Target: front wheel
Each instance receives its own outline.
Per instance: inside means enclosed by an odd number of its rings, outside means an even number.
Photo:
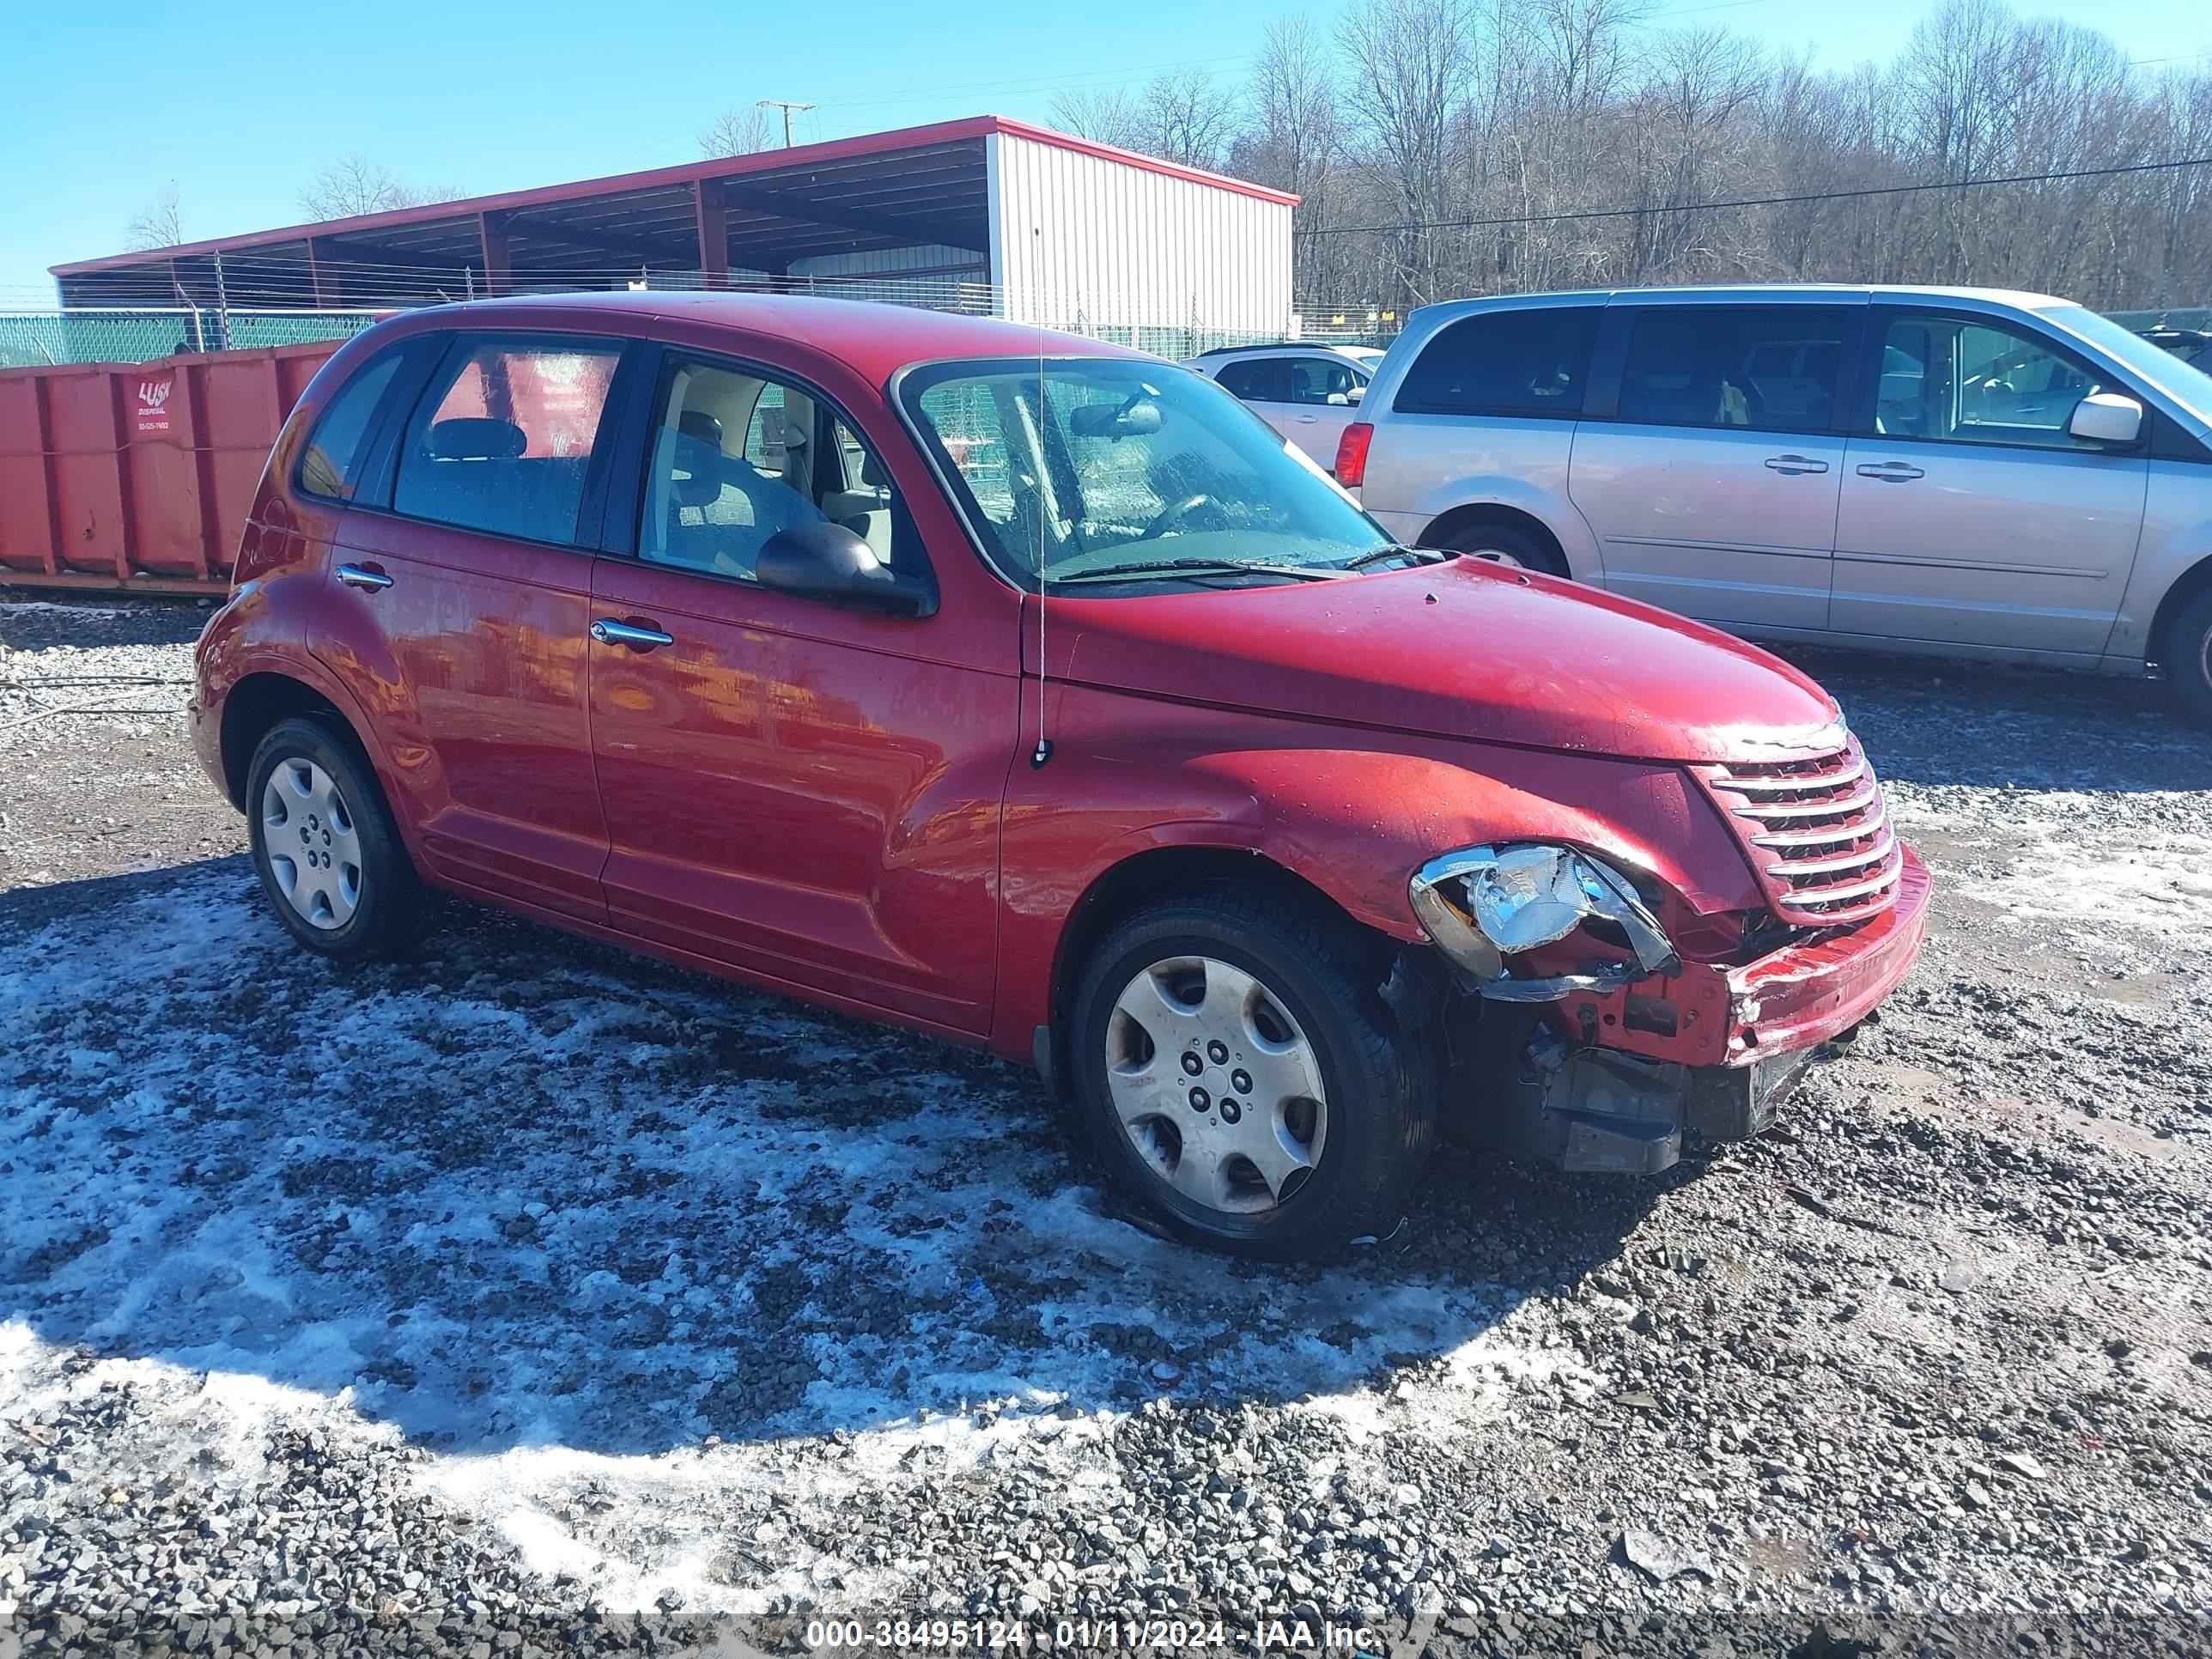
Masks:
[[[2166,670],[2176,697],[2186,713],[2199,724],[2212,727],[2212,587],[2208,587],[2183,607],[2168,629],[2163,651]]]
[[[1115,930],[1096,952],[1079,988],[1070,1024],[1080,1107],[1102,1156],[1121,1186],[1178,1237],[1240,1255],[1279,1259],[1306,1256],[1393,1226],[1433,1131],[1425,1067],[1375,989],[1381,975],[1349,927],[1257,889],[1227,888],[1147,908]]]

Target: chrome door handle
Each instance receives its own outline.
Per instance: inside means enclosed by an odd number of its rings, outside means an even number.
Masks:
[[[1923,470],[1899,460],[1878,464],[1862,464],[1856,468],[1858,476],[1888,482],[1905,482],[1925,477]]]
[[[1768,458],[1764,464],[1767,468],[1787,475],[1826,473],[1830,470],[1827,461],[1791,453]]]
[[[614,619],[602,618],[592,622],[588,630],[592,639],[601,644],[627,646],[647,649],[674,644],[673,636],[655,629],[631,625]]]
[[[393,586],[394,579],[382,571],[346,562],[337,567],[336,576],[341,583],[356,588],[370,591],[379,591]]]

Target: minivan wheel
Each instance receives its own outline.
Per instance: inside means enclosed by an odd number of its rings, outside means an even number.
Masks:
[[[1571,573],[1560,555],[1535,534],[1510,524],[1481,524],[1452,532],[1440,538],[1442,544],[1459,552],[1462,556],[1534,571],[1564,579],[1571,579]]]
[[[1433,1109],[1423,1085],[1427,1073],[1397,1031],[1349,927],[1256,888],[1227,887],[1147,908],[1116,929],[1097,951],[1077,990],[1071,1022],[1079,1103],[1095,1143],[1118,1182],[1176,1236],[1239,1255],[1285,1260],[1326,1250],[1358,1236],[1386,1233],[1395,1222],[1432,1132]]]
[[[2175,695],[2185,712],[2197,723],[2212,727],[2212,587],[2209,587],[2186,604],[2172,621],[2162,651],[2166,670]]]
[[[303,717],[283,720],[264,737],[250,764],[246,805],[253,863],[278,918],[301,944],[338,960],[364,960],[400,954],[419,939],[428,900],[404,850],[374,774],[350,738],[334,721]]]

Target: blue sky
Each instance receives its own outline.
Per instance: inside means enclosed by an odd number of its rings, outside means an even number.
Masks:
[[[1141,82],[1164,67],[1193,64],[1235,76],[1269,20],[1301,9],[1326,24],[1337,9],[1252,0],[1115,0],[986,7],[854,0],[814,5],[725,0],[720,4],[481,0],[343,9],[264,0],[109,8],[32,1],[8,23],[0,139],[0,311],[52,302],[49,264],[120,251],[125,222],[171,179],[179,185],[187,235],[209,237],[297,222],[297,190],[319,165],[356,150],[413,182],[451,181],[483,193],[696,159],[696,134],[722,109],[768,96],[818,103],[799,121],[801,137],[831,137],[988,112],[1044,121],[1056,90]],[[1889,55],[1927,9],[1929,0],[1856,0],[1849,6],[1791,0],[1654,0],[1658,20],[1727,27],[1838,65]],[[2188,0],[2056,0],[2020,9],[2100,27],[2136,58],[2178,58],[2212,50],[2212,14]]]

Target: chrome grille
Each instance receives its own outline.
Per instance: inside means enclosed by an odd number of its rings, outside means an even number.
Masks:
[[[1804,926],[1826,926],[1859,921],[1888,908],[1895,902],[1903,852],[1887,821],[1885,798],[1855,738],[1840,751],[1787,762],[1745,762],[1698,768],[1700,776],[1741,838],[1776,915],[1785,921]]]

